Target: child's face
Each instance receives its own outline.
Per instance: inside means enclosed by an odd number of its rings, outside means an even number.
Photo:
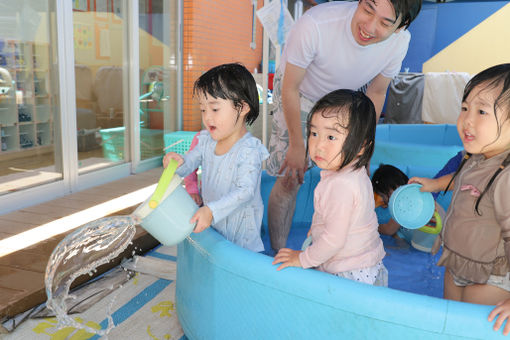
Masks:
[[[487,88],[483,83],[474,88],[463,103],[460,114],[457,121],[457,128],[464,147],[467,152],[475,154],[483,154],[486,158],[490,158],[510,149],[510,122],[508,118],[508,107],[504,106],[498,108],[497,113],[494,112],[494,104],[498,96],[501,92],[501,86]],[[497,133],[500,125],[501,131]]]
[[[337,117],[327,118],[323,117],[322,112],[317,112],[312,117],[310,124],[310,135],[308,141],[309,154],[312,161],[320,168],[326,170],[337,170],[342,162],[342,158],[341,153],[343,145],[347,135],[347,130],[341,126]]]
[[[246,114],[246,109],[247,105],[244,106],[240,113],[236,109],[233,105],[232,101],[220,98],[215,98],[209,95],[200,94],[199,97],[200,108],[202,117],[202,122],[214,140],[218,142],[225,141],[234,138],[238,138],[244,127],[244,118]]]
[[[402,28],[398,28],[401,21],[401,16],[396,20],[396,15],[393,6],[389,0],[380,0],[376,1],[372,0],[360,0],[351,22],[351,30],[354,38],[358,44],[364,46],[377,43],[385,40],[392,34],[401,30]]]

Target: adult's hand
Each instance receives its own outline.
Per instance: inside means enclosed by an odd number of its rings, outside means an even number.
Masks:
[[[297,180],[299,184],[302,184],[304,179],[304,174],[306,170],[306,151],[303,143],[297,146],[290,144],[286,154],[286,156],[278,173],[283,175],[289,177],[294,181]]]
[[[299,88],[307,70],[287,62],[281,91],[282,93],[282,100],[283,112],[288,131],[289,141],[289,146],[283,163],[279,170],[279,174],[283,174],[290,179],[290,183],[294,183],[297,181],[301,184],[303,180],[306,169],[306,152],[303,137],[301,123],[301,109]]]

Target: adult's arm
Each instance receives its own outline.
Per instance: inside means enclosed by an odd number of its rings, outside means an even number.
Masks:
[[[374,105],[376,113],[376,122],[378,122],[380,117],[385,100],[388,87],[390,83],[391,78],[386,77],[379,73],[370,83],[367,88],[366,94],[372,101]]]
[[[301,125],[301,110],[300,103],[299,88],[307,70],[287,62],[281,91],[282,95],[282,100],[283,112],[288,129],[289,139],[289,146],[283,163],[280,172],[294,177],[298,177],[300,183],[302,183],[305,169],[305,161],[306,157]]]

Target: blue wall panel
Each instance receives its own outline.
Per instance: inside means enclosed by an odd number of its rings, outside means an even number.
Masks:
[[[431,57],[436,33],[437,5],[424,3],[418,17],[413,21],[409,27],[409,31],[411,34],[411,39],[408,52],[402,64],[402,72],[408,67],[410,72],[421,72],[423,63]]]
[[[510,1],[457,1],[446,3],[436,3],[424,2],[420,14],[411,24],[409,28],[412,37],[407,55],[402,64],[402,72],[408,67],[410,72],[421,72],[423,63],[468,32],[476,26],[510,2]]]
[[[470,1],[466,2],[457,2],[438,4],[437,25],[435,41],[432,52],[433,56],[476,26],[503,7],[509,1],[492,1],[488,2],[482,1]]]

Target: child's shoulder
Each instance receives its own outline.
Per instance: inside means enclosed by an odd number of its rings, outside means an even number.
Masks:
[[[357,169],[350,168],[346,168],[339,171],[321,171],[321,181],[323,185],[331,186],[333,188],[337,188],[341,187],[343,191],[351,190],[354,191],[358,191],[360,183],[368,181],[371,187],[370,179],[367,174],[365,168]]]
[[[259,155],[262,159],[266,159],[269,155],[267,148],[263,144],[258,138],[253,136],[250,132],[246,133],[238,142],[238,147],[240,151],[240,154],[247,156],[251,155],[252,156]]]

